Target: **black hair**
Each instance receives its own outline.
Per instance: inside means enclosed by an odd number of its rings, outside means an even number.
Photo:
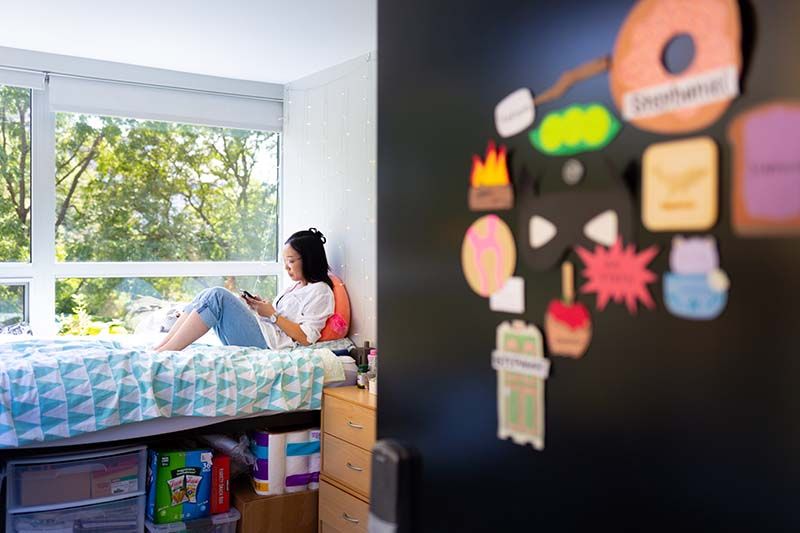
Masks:
[[[315,228],[309,228],[309,230],[298,231],[290,236],[285,243],[289,245],[300,254],[302,265],[302,272],[305,279],[308,283],[324,282],[333,289],[333,283],[329,276],[329,266],[324,247],[326,239],[322,233]]]

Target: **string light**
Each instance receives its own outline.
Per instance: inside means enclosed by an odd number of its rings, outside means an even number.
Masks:
[[[374,156],[375,134],[375,115],[371,105],[375,101],[371,96],[373,84],[366,85],[362,80],[372,80],[375,62],[369,60],[355,72],[330,81],[327,85],[292,92],[288,105],[297,102],[297,107],[305,106],[302,119],[292,122],[300,127],[297,137],[305,141],[305,152],[289,160],[291,167],[306,173],[306,165],[317,167],[313,173],[314,183],[306,184],[300,175],[287,181],[294,183],[292,190],[300,190],[305,197],[301,217],[326,217],[319,221],[319,225],[328,225],[328,235],[338,242],[333,264],[339,264],[339,275],[349,280],[354,307],[356,323],[350,337],[355,341],[364,337],[363,326],[368,328],[368,337],[375,339],[374,323],[375,317],[374,273],[376,268],[375,250],[365,251],[370,239],[375,240],[374,230],[376,223],[374,200],[371,194],[375,181],[376,160]],[[351,206],[354,192],[368,192],[363,197],[367,202],[357,202],[366,213],[353,217]],[[366,158],[359,160],[358,154],[364,153],[360,148],[352,149],[349,140],[354,130],[366,149]],[[304,185],[311,185],[316,195],[309,203]],[[331,201],[336,202],[337,197],[346,208],[327,207]],[[336,109],[345,109],[328,127]],[[310,115],[312,99],[319,115]],[[333,88],[342,83],[348,84],[343,90]],[[363,244],[356,246],[355,231]],[[335,195],[330,193],[335,190],[342,191]],[[353,277],[360,277],[358,284]]]

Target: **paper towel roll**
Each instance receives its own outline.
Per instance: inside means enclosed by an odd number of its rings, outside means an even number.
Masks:
[[[309,481],[309,458],[310,452],[308,444],[309,434],[308,430],[290,432],[286,434],[286,474],[285,489],[287,493],[298,492],[307,490]]]
[[[254,431],[251,442],[251,450],[256,457],[256,461],[253,468],[253,483],[254,491],[260,495],[273,495],[285,493],[286,434],[270,433],[265,430]]]
[[[309,481],[308,488],[312,490],[317,490],[319,487],[319,477],[321,469],[321,457],[320,446],[321,432],[319,428],[309,430],[309,441],[312,445],[312,449],[316,449],[309,457],[309,472],[310,476]]]

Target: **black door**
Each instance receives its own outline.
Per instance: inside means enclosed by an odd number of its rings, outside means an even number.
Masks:
[[[800,525],[800,303],[800,241],[797,237],[739,236],[732,229],[733,147],[726,131],[738,115],[766,102],[800,97],[799,33],[800,2],[770,0],[740,3],[743,62],[741,95],[710,125],[688,133],[658,133],[638,128],[623,120],[604,73],[582,80],[557,100],[536,107],[534,126],[508,139],[498,137],[493,116],[496,103],[516,89],[528,86],[537,97],[568,69],[611,53],[631,1],[482,1],[407,0],[379,3],[379,336],[381,347],[378,434],[408,441],[420,450],[424,466],[419,492],[419,531],[663,531],[692,527],[709,531],[796,531]],[[545,450],[498,439],[497,374],[490,365],[499,323],[518,318],[542,328],[546,306],[562,292],[559,264],[543,269],[533,267],[520,213],[534,186],[520,185],[525,178],[536,180],[541,197],[569,188],[561,176],[566,157],[544,154],[534,147],[527,133],[550,112],[588,103],[599,103],[620,121],[621,131],[604,149],[577,156],[587,169],[586,180],[602,189],[621,188],[631,196],[631,239],[641,251],[655,244],[660,252],[647,266],[658,278],[646,285],[655,307],[650,309],[637,300],[635,316],[622,304],[611,302],[599,312],[595,294],[579,296],[592,313],[593,339],[584,358],[549,357],[552,365],[545,389]],[[517,252],[515,275],[525,279],[525,314],[491,312],[488,302],[470,289],[461,268],[461,248],[466,229],[483,214],[468,210],[467,193],[473,153],[482,156],[490,138],[508,147],[510,175],[518,190],[515,210],[494,211],[515,233]],[[647,231],[641,217],[643,152],[651,144],[709,135],[719,149],[719,216],[713,228],[704,232]],[[667,312],[662,289],[674,236],[714,236],[721,266],[730,278],[727,306],[714,320],[688,320]],[[679,67],[706,49],[678,44],[668,58]],[[580,273],[584,263],[571,251],[566,256]]]

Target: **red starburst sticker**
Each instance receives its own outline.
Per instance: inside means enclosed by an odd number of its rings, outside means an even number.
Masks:
[[[658,249],[655,245],[637,253],[634,243],[623,246],[621,237],[609,248],[597,245],[593,253],[580,246],[576,248],[576,252],[585,264],[585,269],[581,272],[588,280],[580,289],[580,293],[596,293],[596,308],[602,311],[611,299],[616,303],[624,302],[630,313],[636,314],[638,301],[651,310],[655,305],[646,285],[656,280],[656,275],[646,267],[658,253]]]

